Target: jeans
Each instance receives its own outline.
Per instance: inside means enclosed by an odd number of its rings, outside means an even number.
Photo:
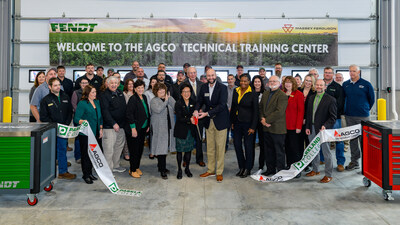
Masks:
[[[68,139],[57,137],[57,152],[58,166],[59,174],[63,174],[67,172],[68,172],[67,159],[66,153],[67,151],[67,143]]]
[[[80,145],[79,138],[77,137],[75,138],[74,149],[74,156],[75,160],[81,159],[81,154]]]
[[[344,150],[344,145],[343,141],[339,141],[341,142],[336,142],[336,155],[337,165],[344,165],[345,161]],[[337,129],[341,128],[341,119],[337,119],[333,127],[333,129]],[[321,161],[325,161],[324,158],[324,156],[321,151],[320,154],[320,159]]]

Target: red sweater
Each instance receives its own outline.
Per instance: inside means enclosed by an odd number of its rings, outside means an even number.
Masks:
[[[304,97],[303,93],[298,90],[294,91],[296,92],[292,92],[288,99],[288,104],[286,110],[286,122],[287,130],[303,129],[302,128],[304,116],[304,105],[305,107],[304,101]]]

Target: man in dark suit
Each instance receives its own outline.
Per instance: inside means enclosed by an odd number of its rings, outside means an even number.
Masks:
[[[306,133],[309,137],[310,142],[320,131],[333,128],[336,120],[337,106],[335,98],[324,92],[326,85],[323,79],[317,80],[315,85],[317,94],[310,97],[307,107],[306,129]],[[332,179],[332,174],[333,166],[332,157],[329,148],[328,143],[322,143],[321,147],[325,160],[325,176],[321,179],[320,183],[329,183]],[[309,177],[314,176],[319,174],[320,157],[319,154],[313,159],[312,164],[313,170],[305,175]]]
[[[222,183],[223,177],[222,175],[224,167],[225,145],[227,133],[227,129],[229,125],[229,112],[227,106],[227,90],[226,86],[219,82],[216,82],[217,79],[215,70],[209,69],[206,74],[208,83],[201,86],[200,92],[197,98],[197,103],[193,115],[200,119],[205,117],[205,124],[207,139],[208,171],[200,175],[200,177],[205,177],[217,175],[217,181]],[[204,104],[205,108],[203,112],[198,112]]]
[[[197,77],[197,71],[195,67],[189,67],[187,70],[188,79],[184,82],[192,86],[191,100],[193,100],[197,103],[197,96],[199,96],[200,91],[203,84]],[[205,162],[204,164],[202,145],[203,135],[204,123],[205,119],[199,119],[198,122],[198,127],[200,132],[201,133],[196,135],[196,162],[199,166],[204,167],[205,167]],[[203,107],[200,112],[204,111],[204,107]]]
[[[284,92],[279,88],[280,86],[279,77],[274,75],[269,78],[269,90],[266,90],[263,94],[259,106],[260,119],[263,126],[264,137],[265,155],[267,170],[262,174],[266,176],[272,175],[281,170],[285,169],[285,156],[284,145],[286,133],[286,109],[288,102],[288,98]]]

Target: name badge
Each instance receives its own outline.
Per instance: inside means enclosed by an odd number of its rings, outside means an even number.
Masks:
[[[205,97],[209,97],[210,95],[210,93],[205,93],[204,95]]]
[[[364,86],[363,85],[359,85],[359,88],[364,88]]]
[[[54,103],[50,103],[49,105],[48,103],[48,106],[52,106],[53,104]]]
[[[68,103],[68,100],[64,100],[61,102],[65,103]]]

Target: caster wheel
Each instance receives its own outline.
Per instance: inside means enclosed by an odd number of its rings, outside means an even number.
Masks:
[[[27,201],[28,205],[33,206],[35,206],[38,202],[38,200],[36,196],[35,196],[32,202],[28,197]]]
[[[382,192],[383,196],[386,201],[391,201],[395,199],[392,197],[392,191],[388,190],[383,190]]]
[[[370,187],[371,186],[371,182],[368,178],[364,177],[363,179],[363,183],[365,187]]]
[[[44,187],[44,189],[46,192],[50,192],[53,188],[53,184],[51,182],[48,186]]]

